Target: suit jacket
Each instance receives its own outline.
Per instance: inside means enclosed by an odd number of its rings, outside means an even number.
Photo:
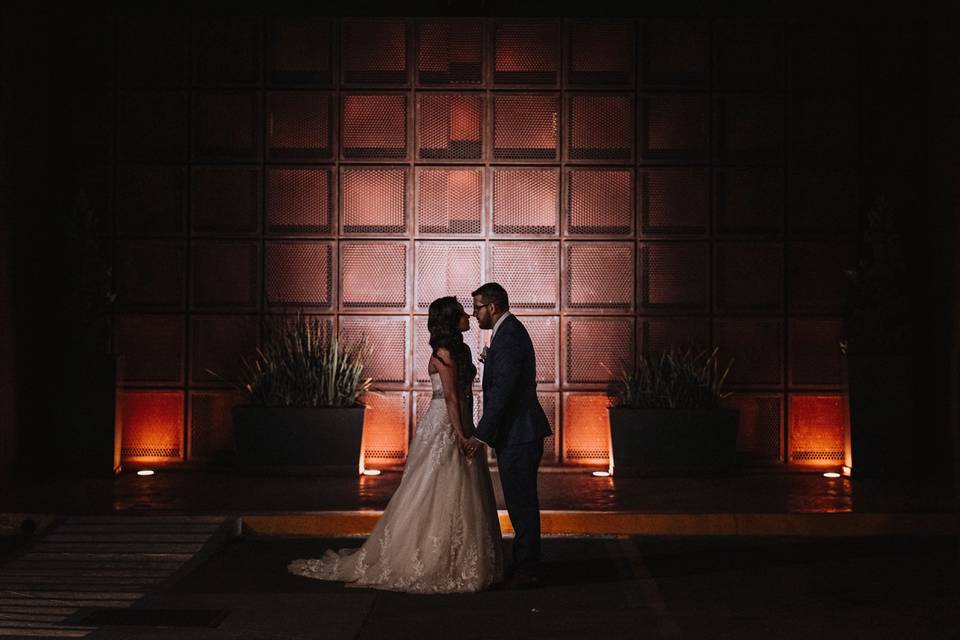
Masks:
[[[546,416],[539,402],[536,392],[536,374],[535,355],[531,339],[523,324],[512,313],[499,327],[485,358],[482,384],[483,396],[483,414],[476,428],[476,437],[498,449],[507,446],[521,444],[544,438],[552,433]]]

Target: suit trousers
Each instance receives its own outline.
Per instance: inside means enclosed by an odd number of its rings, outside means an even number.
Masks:
[[[513,545],[513,570],[518,573],[533,575],[537,573],[540,561],[541,533],[538,492],[537,487],[538,468],[543,454],[543,438],[530,442],[497,448],[497,459],[502,489],[507,509],[515,534]]]

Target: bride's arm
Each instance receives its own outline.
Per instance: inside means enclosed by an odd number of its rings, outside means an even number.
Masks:
[[[470,438],[461,419],[462,401],[457,390],[459,389],[457,374],[452,357],[446,348],[438,348],[434,358],[441,378],[445,402],[450,420],[457,435],[462,439]]]

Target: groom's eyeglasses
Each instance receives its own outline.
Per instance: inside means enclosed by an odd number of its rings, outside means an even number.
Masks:
[[[485,307],[495,303],[486,303],[480,306],[474,305],[473,309],[473,313],[475,314]]]

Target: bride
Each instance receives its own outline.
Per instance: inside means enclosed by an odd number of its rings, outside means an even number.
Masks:
[[[454,296],[436,299],[429,307],[428,326],[432,351],[428,367],[433,393],[429,406],[416,428],[401,482],[367,541],[358,549],[327,550],[322,558],[293,560],[288,567],[289,572],[314,579],[342,581],[354,586],[418,593],[446,593],[479,591],[503,579],[502,539],[490,475],[482,450],[478,456],[469,444],[473,424],[471,384],[476,374],[469,347],[463,342],[462,333],[469,330],[469,316]]]

